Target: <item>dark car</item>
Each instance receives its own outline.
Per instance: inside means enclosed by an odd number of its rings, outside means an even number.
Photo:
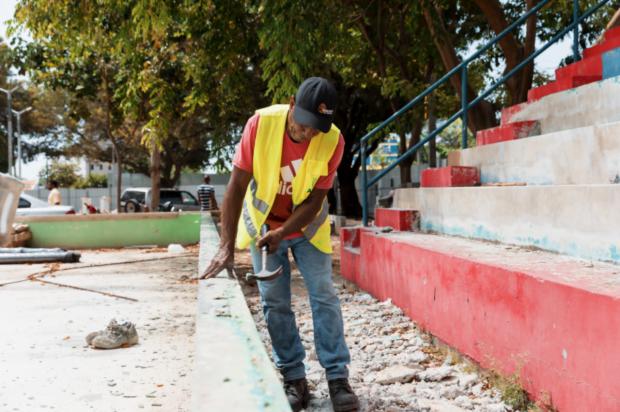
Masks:
[[[159,211],[199,211],[200,207],[199,203],[194,195],[187,191],[165,188],[167,189],[160,189],[160,194]],[[127,188],[122,194],[120,203],[121,211],[129,213],[148,211],[151,200],[151,188],[143,187]]]

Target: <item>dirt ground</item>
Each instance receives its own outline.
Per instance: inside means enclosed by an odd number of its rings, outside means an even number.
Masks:
[[[77,270],[57,271],[41,279],[91,290],[81,290],[33,281],[16,282],[33,273],[48,269],[49,265],[0,265],[0,317],[2,330],[0,340],[0,411],[117,411],[122,412],[143,410],[164,411],[188,411],[190,405],[194,325],[196,309],[196,286],[179,280],[184,276],[191,277],[197,270],[197,246],[175,256],[164,249],[130,249],[84,252],[80,263],[56,265],[56,269],[83,267]],[[112,318],[135,322],[140,339],[139,344],[126,349],[98,350],[89,348],[83,339],[89,332],[103,329]],[[118,297],[102,294],[94,291],[107,293]]]

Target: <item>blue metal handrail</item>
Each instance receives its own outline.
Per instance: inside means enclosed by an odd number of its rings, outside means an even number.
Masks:
[[[363,223],[366,227],[368,223],[368,189],[375,184],[384,176],[404,160],[412,155],[421,147],[436,136],[460,117],[462,118],[462,148],[467,148],[467,111],[491,93],[508,79],[565,35],[568,31],[573,31],[573,52],[574,62],[580,59],[578,46],[579,24],[608,2],[610,0],[602,0],[579,16],[578,0],[573,0],[573,19],[572,23],[560,31],[543,46],[530,55],[470,102],[467,102],[467,65],[498,42],[516,27],[552,0],[543,0],[510,25],[494,38],[479,49],[471,56],[455,67],[400,109],[360,139],[360,152],[362,171],[361,181],[363,217]],[[367,179],[366,157],[367,143],[372,137],[421,101],[425,97],[442,85],[453,75],[459,71],[461,72],[461,109],[454,114],[426,137],[406,151],[380,172],[368,183]]]

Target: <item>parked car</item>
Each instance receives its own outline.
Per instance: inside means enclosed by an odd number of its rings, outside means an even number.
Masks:
[[[200,211],[200,204],[194,195],[187,191],[165,188],[160,190],[160,194],[159,211]],[[133,188],[128,188],[122,193],[120,203],[121,211],[128,213],[140,212],[149,210],[151,199],[151,188],[147,187],[135,187]]]
[[[76,214],[75,210],[72,206],[60,205],[50,206],[48,203],[30,195],[23,193],[20,196],[16,216],[33,216],[56,215]]]

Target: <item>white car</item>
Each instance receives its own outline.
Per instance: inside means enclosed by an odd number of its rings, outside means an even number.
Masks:
[[[71,206],[63,205],[49,206],[46,202],[27,194],[23,193],[20,195],[18,207],[16,212],[16,216],[36,216],[59,215],[75,214],[75,209]]]

